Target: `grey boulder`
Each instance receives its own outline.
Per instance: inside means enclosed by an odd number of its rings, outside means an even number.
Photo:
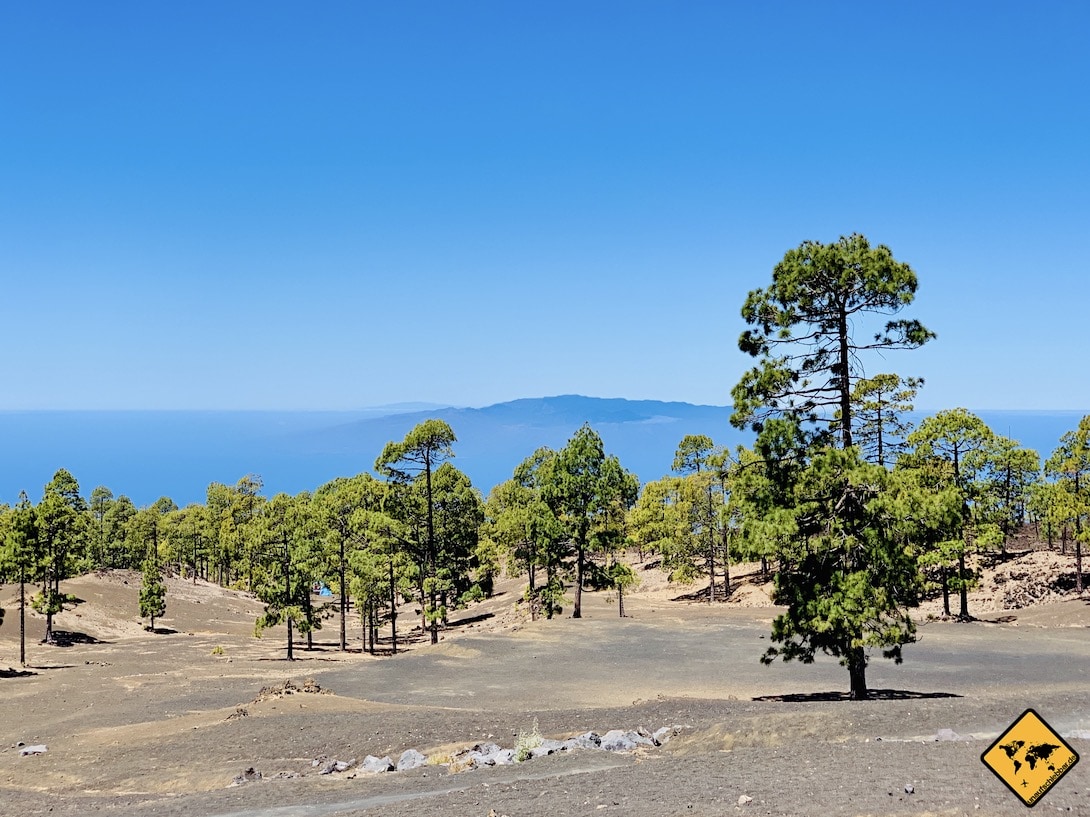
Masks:
[[[563,742],[565,750],[584,749],[597,749],[601,748],[602,738],[596,732],[588,732],[581,735],[570,738]]]
[[[407,749],[401,755],[396,765],[396,770],[400,772],[418,768],[426,764],[427,758],[422,753],[415,749]]]
[[[359,766],[359,770],[372,773],[380,773],[394,771],[395,767],[388,756],[379,758],[368,754]]]
[[[616,752],[633,750],[640,746],[654,746],[655,744],[653,740],[634,731],[611,730],[602,736],[601,749]]]

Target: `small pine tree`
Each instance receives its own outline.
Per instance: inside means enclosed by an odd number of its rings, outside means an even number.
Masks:
[[[166,590],[159,566],[155,560],[149,558],[144,561],[143,566],[142,581],[139,604],[141,617],[148,617],[151,621],[150,630],[154,632],[155,626],[155,618],[164,616],[166,608]]]
[[[625,617],[624,602],[624,594],[627,589],[637,586],[640,582],[639,577],[629,564],[619,561],[614,561],[607,570],[607,574],[610,585],[617,593],[619,617]]]

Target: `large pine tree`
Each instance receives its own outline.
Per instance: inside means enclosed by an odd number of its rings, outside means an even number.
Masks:
[[[773,271],[771,286],[750,292],[741,313],[749,327],[738,340],[740,349],[758,360],[733,389],[735,427],[752,427],[758,434],[754,467],[761,471],[764,522],[753,527],[770,540],[781,566],[776,578],[774,600],[788,607],[773,625],[774,645],[764,657],[811,661],[818,650],[839,658],[849,671],[852,698],[867,698],[867,647],[881,647],[887,656],[899,659],[901,646],[915,637],[905,607],[915,601],[917,574],[912,550],[882,510],[889,479],[886,469],[864,463],[855,444],[855,385],[866,376],[864,367],[868,353],[917,348],[934,336],[917,320],[894,317],[913,301],[917,286],[916,274],[883,246],[872,247],[862,235],[852,235],[829,245],[809,241],[788,252]]]

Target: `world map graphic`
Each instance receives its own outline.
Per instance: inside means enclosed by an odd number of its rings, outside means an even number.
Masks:
[[[1061,747],[1055,744],[1047,743],[1038,743],[1027,746],[1025,741],[1019,740],[1014,740],[1004,744],[1000,744],[1000,748],[1012,762],[1016,775],[1025,764],[1031,771],[1036,769],[1038,763],[1044,763],[1049,771],[1055,771],[1055,766],[1049,762],[1054,752]],[[1018,756],[1021,751],[1021,760]]]

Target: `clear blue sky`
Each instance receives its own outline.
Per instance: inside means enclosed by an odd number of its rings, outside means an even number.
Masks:
[[[724,404],[747,361],[736,349],[742,302],[791,246],[859,231],[914,267],[921,282],[914,312],[939,338],[922,351],[894,354],[882,368],[926,377],[922,407],[1090,409],[1086,356],[1090,287],[1087,241],[1090,224],[1090,5],[1076,2],[494,2],[140,3],[10,2],[0,7],[0,330],[4,361],[0,408],[348,408],[412,400],[478,405],[524,396],[573,393]]]

